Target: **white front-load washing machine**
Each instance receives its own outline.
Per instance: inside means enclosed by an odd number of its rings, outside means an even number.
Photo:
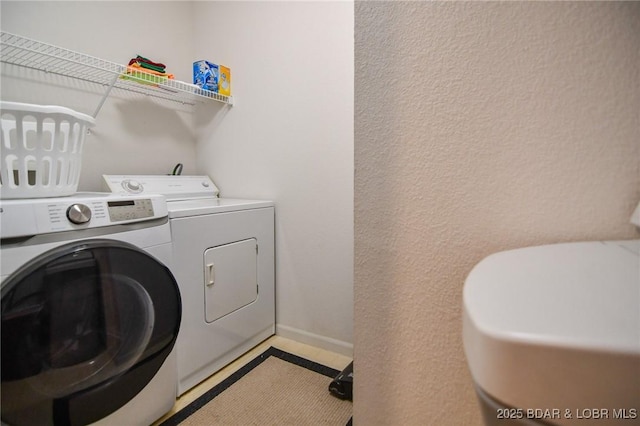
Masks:
[[[176,281],[169,267],[171,259],[171,236],[165,199],[161,196],[117,196],[99,193],[86,193],[67,197],[0,201],[1,264],[1,405],[2,425],[148,425],[172,409],[176,397],[177,367],[174,347],[181,321],[181,300]]]
[[[177,344],[178,368],[178,393],[182,394],[275,333],[275,268],[274,203],[270,201],[218,198],[219,191],[208,176],[104,176],[105,188],[119,194],[161,193],[167,197],[173,245],[173,271],[181,291],[183,303],[182,325]]]

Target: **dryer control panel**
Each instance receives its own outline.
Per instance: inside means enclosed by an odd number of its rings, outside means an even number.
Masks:
[[[208,176],[165,175],[103,175],[103,186],[104,190],[120,195],[143,194],[163,194],[169,201],[199,198],[210,198],[219,196],[219,190],[213,182]]]

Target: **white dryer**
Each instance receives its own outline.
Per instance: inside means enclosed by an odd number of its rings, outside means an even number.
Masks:
[[[274,203],[269,201],[218,198],[219,191],[208,176],[104,176],[106,187],[117,194],[132,194],[160,193],[167,197],[173,244],[173,271],[180,289],[183,302],[182,327],[177,341],[178,369],[178,393],[182,394],[270,336],[275,334],[275,292]]]
[[[15,425],[148,425],[172,409],[176,396],[177,367],[174,346],[180,326],[181,302],[177,283],[169,268],[171,257],[171,238],[165,199],[161,196],[114,196],[110,194],[88,193],[67,197],[0,201],[2,341],[1,375],[2,385],[1,402],[2,424]]]

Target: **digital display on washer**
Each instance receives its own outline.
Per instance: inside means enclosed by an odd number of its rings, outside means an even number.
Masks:
[[[140,219],[149,217],[153,217],[154,213],[151,199],[139,199],[137,200],[131,200],[109,201],[107,204],[110,220],[114,222]]]
[[[108,206],[111,207],[118,207],[129,206],[133,206],[135,205],[135,201],[131,200],[126,200],[128,201],[116,201],[108,202]]]

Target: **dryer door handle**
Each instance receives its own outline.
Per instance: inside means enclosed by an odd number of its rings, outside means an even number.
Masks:
[[[206,264],[205,273],[205,281],[207,286],[211,286],[214,285],[215,279],[215,264],[213,263],[209,263],[211,264]]]

